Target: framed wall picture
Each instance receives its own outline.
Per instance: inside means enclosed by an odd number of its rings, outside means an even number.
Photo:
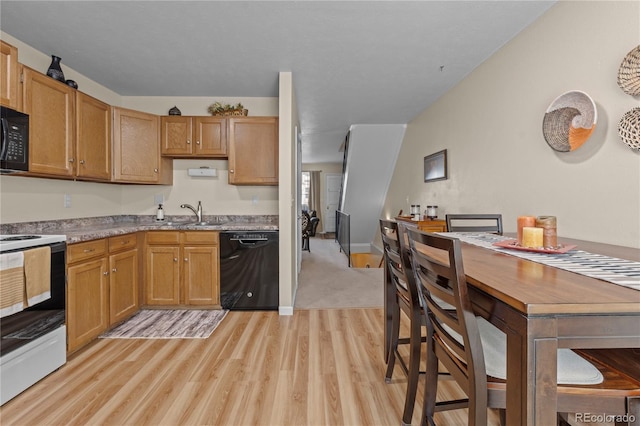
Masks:
[[[447,163],[447,151],[446,149],[424,157],[424,182],[430,182],[442,180],[446,180],[448,178]]]

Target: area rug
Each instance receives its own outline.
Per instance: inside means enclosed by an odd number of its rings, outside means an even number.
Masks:
[[[100,338],[148,339],[208,338],[228,313],[228,310],[141,310],[122,324],[101,335]]]

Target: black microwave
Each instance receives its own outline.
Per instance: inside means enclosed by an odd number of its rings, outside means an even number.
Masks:
[[[4,107],[0,107],[1,129],[1,142],[0,171],[3,173],[8,173],[20,171],[28,171],[29,155],[29,115]]]

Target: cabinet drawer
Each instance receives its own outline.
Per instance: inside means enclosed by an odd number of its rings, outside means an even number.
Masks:
[[[135,248],[137,245],[137,241],[136,234],[130,234],[122,235],[120,236],[110,237],[108,241],[109,249],[110,252],[115,252],[128,249]]]
[[[211,245],[213,244],[217,245],[219,242],[219,233],[215,231],[185,231],[183,234],[183,244],[207,244]]]
[[[180,244],[180,233],[176,231],[153,231],[147,233],[147,244]]]
[[[104,255],[107,251],[107,241],[104,239],[100,239],[79,243],[69,245],[67,251],[67,262],[69,264],[81,261],[95,257]]]

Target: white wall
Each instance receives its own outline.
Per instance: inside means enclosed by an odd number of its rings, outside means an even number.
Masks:
[[[505,232],[515,232],[517,215],[555,215],[558,219],[558,234],[562,236],[636,247],[640,247],[640,152],[632,150],[622,143],[617,133],[617,124],[624,113],[639,104],[639,100],[624,93],[616,84],[617,71],[623,58],[640,41],[640,2],[611,1],[593,2],[564,2],[560,2],[480,66],[463,81],[409,124],[386,201],[383,217],[393,217],[401,208],[409,212],[409,204],[438,205],[440,219],[447,213],[503,213]],[[594,99],[598,110],[598,124],[590,139],[578,150],[568,153],[555,152],[547,144],[542,133],[543,114],[555,97],[569,90],[583,90]],[[423,156],[448,148],[449,180],[431,183],[423,183]]]
[[[293,76],[291,72],[281,72],[279,78],[279,188],[279,239],[280,244],[279,255],[280,290],[279,299],[279,313],[283,315],[292,315],[294,302],[298,284],[298,246],[300,242],[297,230],[297,208],[298,204],[297,195],[297,162],[296,131],[299,127],[299,121],[293,81]]]
[[[373,241],[379,228],[378,221],[380,214],[393,174],[394,165],[401,147],[406,125],[353,125],[350,130],[346,172],[343,187],[343,196],[342,211],[350,215],[350,246],[351,252],[369,252]]]

